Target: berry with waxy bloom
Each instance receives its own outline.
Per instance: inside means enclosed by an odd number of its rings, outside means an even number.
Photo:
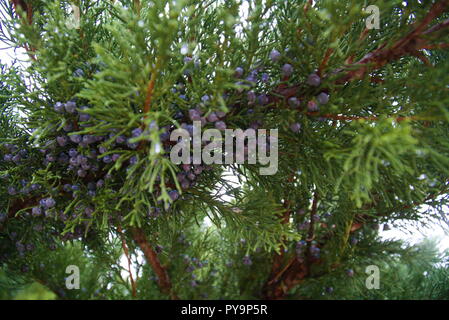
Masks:
[[[104,186],[104,180],[100,179],[99,179],[96,184],[96,188],[100,188]]]
[[[56,102],[54,106],[54,110],[59,113],[63,113],[64,111],[64,104],[63,104],[60,102]]]
[[[258,102],[260,105],[264,105],[268,104],[269,100],[268,96],[265,94],[260,94],[258,97]]]
[[[309,100],[307,107],[309,112],[315,112],[319,111],[319,109],[318,105],[315,101],[311,100],[310,102]]]
[[[176,201],[179,197],[179,192],[176,190],[172,190],[168,192],[168,194],[172,201]]]
[[[199,165],[195,165],[194,170],[194,174],[197,175],[201,174],[203,170],[203,167]]]
[[[3,158],[4,160],[4,161],[8,162],[12,161],[13,157],[13,155],[11,154],[5,154]]]
[[[288,103],[290,107],[294,108],[298,108],[300,106],[300,102],[298,98],[294,97],[292,97],[288,99]]]
[[[87,173],[85,170],[81,169],[80,168],[77,172],[77,175],[82,178],[86,177]]]
[[[354,275],[354,270],[352,269],[348,269],[347,271],[346,269],[346,273],[349,277],[353,277]]]
[[[189,112],[189,117],[191,121],[200,121],[201,119],[201,115],[199,111],[195,109],[190,109]]]
[[[75,113],[76,111],[76,103],[73,101],[68,101],[65,105],[65,111],[69,113]]]
[[[319,102],[321,104],[327,104],[329,100],[329,95],[327,93],[323,92],[321,93],[317,96],[318,103]]]
[[[47,154],[46,157],[46,161],[50,162],[54,162],[56,160],[54,156],[51,154]]]
[[[236,78],[241,78],[243,76],[244,72],[243,68],[239,67],[238,66],[235,70],[234,75]]]
[[[49,208],[51,208],[55,206],[56,202],[53,198],[46,198],[44,201],[44,207],[48,209]]]
[[[102,161],[107,164],[111,163],[112,161],[112,159],[110,155],[105,155],[107,156],[104,156]]]
[[[79,116],[79,121],[81,122],[85,122],[90,120],[90,115],[85,113],[81,113]]]
[[[261,76],[261,80],[264,82],[268,82],[269,78],[269,74],[267,73],[263,73]]]
[[[16,164],[18,164],[22,159],[20,155],[18,154],[17,154],[12,157],[12,161]]]
[[[69,153],[69,156],[72,157],[76,157],[78,154],[77,150],[73,148],[71,148],[68,153]]]
[[[56,140],[59,145],[60,146],[62,147],[66,145],[68,141],[67,137],[65,136],[58,136],[56,139]]]
[[[307,84],[311,86],[318,87],[321,83],[321,78],[316,74],[310,74],[307,81]]]
[[[226,124],[222,121],[219,121],[215,122],[215,128],[219,130],[225,130],[226,128]]]
[[[126,137],[122,135],[120,135],[116,137],[116,143],[119,144],[124,144],[126,141]]]
[[[226,112],[222,111],[217,111],[216,113],[219,118],[222,118],[226,116]]]
[[[181,188],[183,189],[187,189],[191,186],[190,185],[189,181],[185,180],[184,179],[181,183]]]
[[[135,165],[138,161],[138,158],[136,156],[132,156],[130,159],[130,161],[129,161],[131,165]]]
[[[133,129],[131,133],[132,135],[132,137],[136,138],[142,135],[143,132],[141,128],[135,128],[137,129]]]
[[[204,95],[201,97],[201,101],[204,103],[208,102],[209,100],[210,102],[210,97],[208,95]]]
[[[250,104],[254,104],[256,101],[256,93],[252,90],[247,93],[247,95],[248,103]]]
[[[285,77],[290,77],[293,73],[293,66],[290,64],[285,64],[284,66],[283,64],[282,71],[282,75]]]
[[[298,133],[300,131],[301,127],[302,126],[298,123],[294,123],[290,125],[290,129],[295,133]]]
[[[82,137],[80,135],[76,134],[74,135],[70,135],[69,138],[73,143],[80,143],[82,141]]]
[[[281,57],[281,53],[278,50],[274,49],[270,52],[270,58],[273,62],[277,62],[279,61]]]
[[[39,207],[33,207],[32,210],[32,216],[36,217],[42,215],[42,209]]]
[[[211,122],[215,122],[219,120],[219,119],[215,112],[211,112],[207,117],[207,121]]]

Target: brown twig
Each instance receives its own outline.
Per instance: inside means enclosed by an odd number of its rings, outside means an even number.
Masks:
[[[324,70],[331,56],[334,51],[332,48],[328,48],[322,61],[319,67],[318,72],[317,74],[321,77]]]
[[[162,292],[170,295],[172,299],[179,299],[176,295],[172,290],[172,286],[166,269],[162,266],[156,253],[148,242],[143,229],[135,227],[131,229],[132,234],[134,239],[144,254],[147,261],[151,266],[153,270],[156,274],[158,278],[158,285],[161,291]]]
[[[118,231],[120,235],[122,243],[122,247],[124,252],[127,259],[128,265],[128,270],[130,277],[131,284],[132,290],[132,296],[135,298],[137,295],[137,289],[136,284],[133,278],[133,276],[131,270],[131,260],[129,254],[129,250],[127,245],[126,240],[123,234],[121,226],[119,225],[117,228]]]
[[[21,19],[22,17],[20,11],[21,10],[26,13],[26,20],[29,25],[32,25],[33,19],[33,8],[31,3],[28,3],[23,0],[11,0],[11,1],[13,5],[14,11]],[[37,61],[35,54],[34,55],[35,49],[36,48],[30,47],[26,42],[23,46],[29,56],[33,61]],[[19,7],[20,9],[19,11],[18,9]]]

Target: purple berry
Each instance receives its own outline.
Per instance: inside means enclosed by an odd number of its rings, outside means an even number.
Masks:
[[[81,122],[85,122],[90,120],[90,115],[85,113],[81,113],[79,116],[79,121]]]
[[[294,108],[298,108],[300,106],[300,102],[296,97],[292,97],[288,99],[288,103],[290,107]]]
[[[133,149],[133,150],[137,148],[139,144],[137,143],[133,143],[128,140],[127,144],[128,148]]]
[[[278,50],[274,49],[270,52],[270,58],[273,62],[277,62],[279,61],[281,57],[281,53]]]
[[[176,190],[172,190],[168,192],[168,194],[172,201],[176,201],[179,197],[179,192]]]
[[[225,117],[226,115],[226,113],[222,111],[217,111],[216,114],[220,119]]]
[[[308,76],[307,84],[311,86],[318,87],[321,83],[321,78],[316,74],[312,74]]]
[[[283,77],[290,77],[293,73],[293,66],[289,64],[284,64],[286,65],[283,65],[282,69],[282,73]]]
[[[72,147],[69,151],[69,156],[72,157],[76,157],[78,154],[77,150],[73,148]]]
[[[119,144],[124,144],[126,141],[126,137],[122,135],[119,135],[116,139],[116,143]]]
[[[263,73],[261,77],[261,80],[266,83],[267,81],[268,83],[269,78],[269,74],[267,73]]]
[[[54,106],[54,110],[59,113],[63,113],[64,111],[64,104],[63,104],[60,102],[56,102],[56,104]]]
[[[205,95],[201,97],[201,101],[204,103],[206,103],[210,101],[210,97],[207,95]]]
[[[132,137],[136,138],[140,136],[140,134],[141,136],[143,132],[141,128],[137,128],[133,130],[132,129],[131,135],[132,133]]]
[[[319,109],[318,105],[315,101],[311,100],[313,101],[309,101],[307,107],[309,112],[315,112],[319,111]]]
[[[251,90],[251,91],[248,92],[247,95],[248,104],[254,104],[256,101],[256,96],[255,92]]]
[[[197,175],[201,174],[203,170],[203,167],[198,165],[196,166],[195,166],[194,170],[194,174]]]
[[[187,174],[187,178],[192,181],[194,181],[196,179],[196,175],[192,172],[190,172]]]
[[[114,161],[114,162],[118,160],[120,158],[120,154],[113,154],[112,157],[112,161]]]
[[[56,140],[59,145],[60,146],[62,147],[66,145],[68,141],[67,137],[65,136],[58,136],[56,139]]]
[[[327,93],[321,92],[323,93],[320,93],[317,97],[318,102],[323,105],[328,103],[329,99],[329,95]]]
[[[95,137],[91,135],[84,135],[82,141],[85,144],[90,144],[95,142]]]
[[[83,169],[79,169],[77,172],[77,175],[82,178],[84,178],[87,174],[88,173],[84,170]]]
[[[210,113],[207,117],[207,121],[211,122],[215,122],[219,120],[218,117],[215,112]]]
[[[69,139],[74,143],[80,143],[82,141],[82,137],[80,135],[77,134],[69,136]]]
[[[190,185],[189,181],[185,180],[184,179],[181,183],[181,188],[183,189],[187,189],[191,186]]]
[[[107,164],[112,162],[112,159],[110,155],[105,155],[107,156],[104,156],[102,160],[103,160],[103,162]]]
[[[200,121],[201,116],[198,110],[194,109],[190,109],[189,112],[189,118],[193,121]]]
[[[130,163],[131,165],[135,165],[138,161],[138,160],[137,156],[132,156],[130,159]]]
[[[294,123],[290,125],[290,129],[295,133],[298,133],[300,131],[301,127],[302,126],[298,123]]]
[[[349,277],[353,277],[354,275],[354,270],[353,269],[350,269],[346,270],[346,272]]]
[[[44,203],[46,208],[53,208],[51,207],[55,206],[56,203],[54,199],[52,198],[47,198]]]
[[[97,189],[103,187],[104,185],[104,180],[101,179],[97,181],[96,186]]]
[[[17,164],[22,160],[20,155],[18,154],[17,154],[12,157],[12,161],[16,164]]]
[[[237,78],[241,78],[243,76],[244,72],[243,68],[239,67],[238,66],[235,70],[234,76]]]
[[[33,207],[32,210],[32,216],[36,217],[41,215],[42,213],[42,209],[39,207]]]
[[[13,157],[13,155],[11,154],[5,154],[3,158],[4,160],[4,161],[8,162],[12,161]]]
[[[55,161],[55,157],[53,156],[54,155],[48,154],[46,156],[46,161],[50,162],[54,162]]]
[[[76,103],[73,101],[69,101],[65,104],[65,108],[66,112],[71,113],[75,113],[76,109]]]
[[[269,100],[268,96],[266,94],[262,94],[258,96],[258,102],[260,105],[264,105],[268,104]]]
[[[222,121],[219,121],[215,122],[215,128],[219,130],[225,130],[226,128],[226,124]]]

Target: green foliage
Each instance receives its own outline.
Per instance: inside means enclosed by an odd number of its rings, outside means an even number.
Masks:
[[[381,28],[364,34],[366,14],[362,11],[368,2],[321,0],[307,8],[307,0],[157,1],[33,0],[32,24],[20,8],[17,14],[8,0],[0,0],[2,15],[0,41],[16,48],[25,48],[30,59],[28,64],[0,68],[0,214],[7,216],[0,224],[0,298],[5,299],[166,299],[170,297],[161,288],[161,276],[152,265],[132,230],[139,227],[172,282],[171,294],[188,299],[241,299],[264,298],[266,283],[273,270],[273,260],[280,257],[282,270],[303,258],[314,263],[309,274],[285,294],[292,299],[447,299],[447,258],[439,256],[431,242],[415,246],[379,239],[376,224],[387,223],[399,226],[402,221],[447,223],[449,141],[448,53],[446,49],[422,50],[422,56],[405,55],[374,68],[362,77],[340,82],[342,74],[361,68],[354,63],[375,50],[394,45],[414,28],[412,22],[421,22],[436,1],[372,1],[381,8]],[[252,128],[279,129],[279,158],[277,174],[270,176],[259,175],[260,164],[212,165],[202,172],[195,186],[184,190],[176,177],[183,170],[168,159],[169,149],[161,137],[167,128],[181,127],[192,108],[201,108],[205,116],[223,111],[228,128]],[[117,160],[100,174],[114,177],[91,197],[81,179],[56,162],[46,161],[40,149],[57,149],[55,139],[71,121],[76,124],[72,135],[102,137],[101,146],[107,150],[94,159],[101,163],[108,156],[117,155]],[[75,101],[90,118],[83,123],[73,115],[63,115],[54,110],[55,102]],[[382,269],[382,290],[366,290],[364,268],[373,263]],[[81,290],[64,290],[67,265],[78,265],[81,270]],[[23,162],[16,163],[3,159],[8,152],[5,143],[12,143],[29,154]],[[30,209],[49,196],[59,202],[42,217],[33,217]],[[331,99],[316,112],[307,111],[307,103],[325,91]],[[143,128],[143,134],[128,141],[138,147],[126,148],[116,143],[118,136],[129,136],[133,129]],[[448,34],[443,30],[429,36],[430,44],[448,43]],[[322,69],[320,87],[306,85],[309,75]],[[74,3],[80,7],[80,28],[72,25]],[[302,102],[299,108],[291,108],[287,99],[294,95]],[[21,189],[39,183],[39,192],[28,194]],[[292,76],[282,75],[283,64],[293,65]],[[298,253],[298,241],[306,241],[308,253]],[[280,51],[280,62],[269,59],[272,49]],[[82,186],[71,194],[63,189],[66,184]],[[320,248],[320,255],[312,260],[309,248]],[[8,186],[21,187],[17,195],[8,194]],[[292,122],[301,124],[300,133],[290,131]],[[174,202],[169,194],[176,189],[182,195]],[[250,89],[259,96],[253,103],[247,94]],[[348,280],[345,269],[355,269],[355,276]],[[236,67],[244,68],[244,75],[236,79]],[[448,19],[447,12],[438,17],[432,24]],[[259,104],[262,93],[268,96],[268,104]],[[80,146],[78,152],[88,155],[89,146]],[[129,278],[128,257],[132,263],[133,279]],[[89,216],[78,214],[86,208],[93,208]],[[89,182],[97,182],[100,175],[91,174]],[[32,244],[32,249],[22,252],[17,248]],[[325,293],[326,286],[334,289],[332,294]],[[52,291],[46,294],[38,283]]]

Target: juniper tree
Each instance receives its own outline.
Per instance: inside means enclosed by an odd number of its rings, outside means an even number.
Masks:
[[[2,0],[1,42],[26,51],[28,64],[2,69],[1,108],[0,263],[12,288],[26,281],[38,281],[61,298],[148,299],[228,298],[297,299],[406,297],[394,291],[396,281],[408,276],[394,278],[397,271],[418,249],[379,238],[379,224],[399,225],[403,221],[446,223],[449,142],[448,137],[448,1],[276,1],[264,0],[160,1],[138,0],[102,1]],[[169,155],[177,142],[169,138],[176,128],[182,128],[192,135],[195,120],[205,129],[278,129],[278,141],[258,137],[258,149],[278,144],[278,171],[273,175],[260,175],[261,163],[202,164],[174,163]],[[379,291],[369,291],[365,286],[367,265],[377,265],[386,277]],[[67,266],[80,267],[80,290],[66,288]],[[368,4],[380,8],[380,29],[368,28]],[[427,255],[430,269],[436,255]]]

